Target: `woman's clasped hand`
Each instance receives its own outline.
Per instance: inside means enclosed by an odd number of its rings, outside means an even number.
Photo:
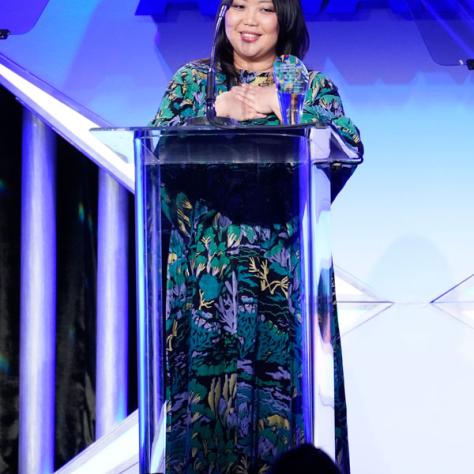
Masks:
[[[280,120],[281,116],[276,87],[273,85],[261,87],[247,84],[240,84],[242,85],[232,87],[228,92],[224,92],[217,97],[216,104],[216,113],[218,116],[229,117],[239,121],[244,121],[264,118],[273,112]]]

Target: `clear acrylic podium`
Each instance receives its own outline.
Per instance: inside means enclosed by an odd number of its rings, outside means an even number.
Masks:
[[[192,202],[203,202],[233,222],[264,225],[284,224],[291,221],[295,227],[300,259],[298,274],[292,276],[300,285],[302,329],[303,378],[302,382],[305,438],[335,457],[333,341],[334,323],[332,281],[332,262],[328,230],[331,201],[361,161],[356,151],[346,145],[332,128],[300,125],[285,127],[243,127],[228,129],[204,127],[103,129],[96,132],[100,139],[116,150],[129,149],[133,133],[135,155],[138,325],[140,473],[145,474],[165,472],[166,408],[164,379],[166,333],[165,328],[166,300],[166,277],[169,240],[174,225],[164,216],[161,200],[163,188],[185,193]]]

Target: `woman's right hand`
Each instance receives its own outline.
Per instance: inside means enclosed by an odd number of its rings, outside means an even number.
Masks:
[[[228,117],[240,121],[252,120],[266,117],[266,115],[258,112],[252,107],[243,101],[235,90],[231,89],[230,91],[220,94],[216,99],[215,105],[216,111],[216,115],[220,117]]]

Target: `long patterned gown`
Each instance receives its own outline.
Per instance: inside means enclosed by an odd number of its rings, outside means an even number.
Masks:
[[[166,464],[166,473],[264,474],[279,454],[304,442],[302,406],[301,311],[299,304],[299,247],[295,218],[276,215],[255,216],[247,222],[233,215],[225,201],[225,188],[232,187],[231,175],[222,177],[222,197],[217,193],[212,200],[198,194],[207,176],[197,173],[194,185],[181,187],[170,178],[162,189],[162,207],[171,227],[167,262],[166,303],[166,395],[168,402]],[[207,66],[198,61],[186,65],[177,72],[169,85],[153,123],[157,126],[180,126],[190,117],[203,116]],[[334,85],[323,74],[312,72],[310,86],[305,100],[303,121],[307,123],[314,121],[333,122],[346,142],[356,147],[361,146],[358,130],[344,114],[340,98]],[[349,474],[346,415],[340,343],[336,326],[335,355],[336,423],[336,457],[343,474]],[[271,74],[240,71],[240,82],[261,86],[272,84]],[[226,77],[221,72],[217,76],[217,94],[228,91]],[[279,125],[277,117],[272,114],[251,124]],[[275,189],[276,198],[280,191]]]

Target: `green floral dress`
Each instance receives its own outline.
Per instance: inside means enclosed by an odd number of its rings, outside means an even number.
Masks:
[[[272,211],[245,221],[232,215],[223,196],[211,199],[199,195],[199,188],[209,176],[196,174],[194,189],[182,187],[168,176],[162,189],[162,208],[170,224],[169,247],[166,268],[166,397],[168,401],[166,455],[166,473],[264,474],[279,454],[304,442],[304,432],[301,385],[302,381],[301,324],[299,266],[299,241],[297,237],[297,219],[293,216],[272,215]],[[181,126],[189,117],[204,116],[207,65],[194,61],[182,67],[172,79],[153,124],[157,126]],[[334,85],[323,74],[311,72],[311,86],[305,99],[303,122],[332,121],[346,142],[356,147],[361,146],[358,130],[344,114],[340,98]],[[344,474],[349,474],[346,418],[340,341],[335,339],[336,433],[337,460]],[[264,86],[272,83],[272,75],[240,72],[240,82]],[[277,117],[272,114],[251,124],[279,125]],[[217,74],[217,93],[228,91],[225,75]],[[223,187],[232,187],[232,171],[223,178]],[[275,189],[275,199],[281,198],[279,189]]]

